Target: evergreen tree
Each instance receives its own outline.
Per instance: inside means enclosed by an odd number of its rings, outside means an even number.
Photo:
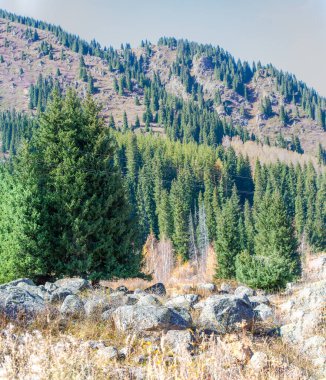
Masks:
[[[55,94],[45,113],[41,115],[39,127],[25,150],[14,165],[14,176],[18,182],[8,194],[15,209],[17,219],[21,221],[18,233],[11,221],[1,217],[1,229],[5,235],[1,241],[12,239],[20,243],[10,247],[13,266],[24,254],[30,267],[24,274],[34,277],[38,275],[73,276],[86,276],[92,279],[131,275],[138,272],[139,258],[132,246],[133,230],[130,218],[130,211],[126,198],[119,171],[115,165],[115,144],[109,129],[105,128],[103,119],[99,117],[99,107],[89,98],[82,103],[74,92],[68,92],[64,100]],[[0,254],[1,260],[10,252],[1,249]],[[26,199],[15,201],[17,191]]]
[[[128,130],[128,120],[126,112],[124,110],[123,116],[123,120],[122,131],[125,132]]]
[[[250,286],[268,289],[282,288],[290,281],[300,274],[300,263],[297,251],[297,242],[294,233],[293,227],[288,217],[282,198],[278,192],[274,192],[272,195],[267,191],[257,214],[255,226],[257,232],[255,238],[255,255],[250,255],[247,251],[238,256],[236,263],[236,272],[238,281],[246,283]]]
[[[239,224],[239,201],[235,186],[233,189],[231,198],[227,200],[223,206],[220,216],[218,219],[217,233],[217,237],[215,245],[215,250],[216,250],[218,266],[217,271],[217,277],[222,278],[235,278],[235,260],[241,249],[240,243]]]

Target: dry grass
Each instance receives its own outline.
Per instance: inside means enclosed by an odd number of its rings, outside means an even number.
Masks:
[[[159,337],[147,340],[140,337],[117,334],[111,325],[84,321],[76,321],[71,323],[66,328],[64,333],[48,327],[41,328],[39,322],[28,327],[27,331],[10,325],[0,337],[0,379],[36,380],[55,379],[140,379],[160,380],[185,379],[196,380],[217,379],[221,380],[232,379],[307,379],[310,371],[300,369],[308,364],[293,354],[289,355],[289,347],[270,341],[255,341],[253,336],[247,333],[233,334],[222,338],[216,337],[205,338],[197,337],[193,353],[182,351],[175,355],[170,350],[162,345]],[[108,346],[113,345],[119,349],[123,347],[128,347],[125,357],[111,360],[107,356],[103,355],[101,349],[93,349],[88,342],[93,340],[100,341]],[[258,350],[266,353],[268,358],[267,366],[261,372],[253,371],[250,366],[249,361],[253,351]]]

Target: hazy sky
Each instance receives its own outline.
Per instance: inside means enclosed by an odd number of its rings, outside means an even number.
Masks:
[[[0,7],[22,15],[30,16],[60,25],[65,29],[88,40],[94,38],[104,45],[120,46],[121,42],[129,42],[133,46],[138,46],[141,40],[146,39],[156,43],[160,36],[173,36],[221,46],[238,58],[249,61],[258,60],[265,64],[271,62],[277,67],[292,72],[326,97],[326,80],[325,69],[326,51],[325,47],[326,35],[326,0],[0,0]]]

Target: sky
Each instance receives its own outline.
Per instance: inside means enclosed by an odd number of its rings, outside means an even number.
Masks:
[[[325,71],[326,51],[325,47],[326,35],[326,0],[0,0],[0,8],[60,25],[66,30],[88,40],[95,38],[101,45],[119,47],[121,43],[129,42],[133,47],[139,46],[141,40],[147,39],[154,43],[162,36],[172,36],[220,46],[236,57],[250,62],[259,60],[264,64],[271,63],[278,68],[292,73],[318,91],[321,95],[326,96],[326,78]]]

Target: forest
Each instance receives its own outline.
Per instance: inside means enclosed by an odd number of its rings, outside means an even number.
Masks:
[[[94,279],[141,275],[142,249],[149,235],[172,242],[175,259],[181,261],[201,261],[210,246],[214,247],[217,259],[216,276],[220,278],[235,278],[254,287],[273,289],[282,287],[300,274],[300,246],[307,244],[317,251],[325,249],[325,197],[326,185],[325,174],[311,164],[290,166],[280,162],[273,164],[250,163],[248,158],[236,154],[233,148],[159,137],[151,133],[134,133],[129,130],[120,131],[107,126],[90,94],[86,100],[80,100],[77,94],[70,90],[64,96],[55,88],[45,110],[33,119],[9,112],[2,115],[8,130],[19,131],[22,139],[16,147],[14,136],[6,139],[6,149],[11,149],[11,156],[1,166],[0,209],[0,242],[1,282],[26,275],[35,278],[70,275],[78,275]]]

